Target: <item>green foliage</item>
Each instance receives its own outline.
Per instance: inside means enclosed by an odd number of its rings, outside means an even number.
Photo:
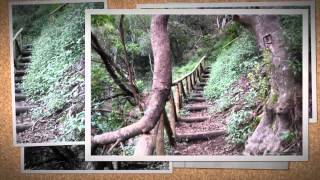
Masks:
[[[254,91],[255,95],[255,96],[258,101],[262,101],[266,99],[269,93],[270,89],[270,82],[269,71],[271,70],[270,53],[269,51],[265,50],[263,53],[263,57],[262,62],[257,63],[259,62],[254,63],[253,68],[252,66],[252,71],[247,74],[247,78],[249,81],[250,85],[252,89],[252,94]]]
[[[113,111],[105,115],[100,114],[102,113],[97,113],[93,114],[91,118],[91,122],[92,126],[96,127],[99,131],[104,132],[108,132],[113,131],[121,127],[122,123],[122,119],[121,118],[118,114],[116,110],[111,110]]]
[[[61,138],[62,141],[79,141],[84,140],[80,138],[83,137],[84,137],[85,131],[85,115],[84,111],[83,111],[79,113],[74,117],[68,114],[63,116],[64,117],[59,119],[62,121],[63,128],[60,130],[63,132],[63,136]]]
[[[237,112],[233,112],[230,116],[228,120],[227,125],[228,138],[231,142],[236,144],[239,145],[243,145],[247,139],[253,132],[254,129],[261,119],[257,118],[253,119],[253,123],[251,122],[252,114],[250,111],[245,110],[241,110]]]
[[[134,155],[134,152],[135,148],[134,144],[132,144],[124,146],[124,152],[126,156],[130,156]]]
[[[96,100],[104,97],[106,93],[106,87],[113,88],[114,88],[112,81],[108,75],[103,64],[97,63],[92,63],[91,72],[91,91],[92,99]]]
[[[205,97],[212,100],[217,99],[226,93],[226,92],[236,80],[238,80],[241,74],[247,73],[250,68],[251,68],[253,63],[257,60],[257,49],[255,41],[253,35],[247,30],[241,27],[237,28],[242,30],[238,39],[233,42],[228,48],[221,50],[221,53],[217,56],[216,60],[212,64],[212,69],[209,81],[207,86],[205,87],[204,92]]]
[[[294,60],[289,60],[289,67],[292,71],[295,77],[298,77],[302,75],[302,62],[301,60],[293,59]]]
[[[289,57],[289,66],[294,74],[295,77],[301,80],[302,78],[302,26],[302,15],[292,15],[290,16],[281,16],[280,20],[283,30],[284,34],[283,34],[287,44],[289,48],[288,47]]]
[[[31,19],[38,18],[36,22],[40,21],[44,24],[33,24],[32,29],[28,31],[34,40],[33,44],[32,61],[21,85],[25,93],[28,97],[28,101],[38,105],[37,108],[32,109],[31,116],[33,120],[40,119],[48,117],[59,118],[64,126],[62,130],[65,134],[61,138],[68,141],[84,139],[83,132],[83,117],[83,109],[79,109],[72,115],[68,115],[63,111],[75,104],[83,104],[84,96],[84,75],[80,72],[84,67],[84,10],[88,8],[93,8],[100,5],[93,3],[85,4],[69,4],[53,15],[49,16],[45,13],[51,12],[54,7],[41,5],[41,8],[37,9],[37,15],[41,14],[44,16],[38,17],[31,17]]]
[[[272,92],[271,100],[273,104],[277,103],[278,99],[278,96],[280,95],[273,93]]]
[[[293,131],[286,131],[282,133],[280,137],[281,140],[287,143],[291,143],[293,140],[297,138],[297,134]]]
[[[41,34],[42,28],[46,26],[47,24],[48,14],[60,5],[58,4],[49,4],[47,5],[17,5],[13,6],[12,10],[13,26],[13,33],[15,34],[20,28],[24,28],[23,32],[22,33],[24,41],[31,43]]]
[[[215,101],[216,104],[210,109],[210,112],[211,114],[223,112],[224,111],[232,105],[233,101],[233,97],[229,95],[225,95]]]
[[[192,71],[198,63],[200,59],[201,58],[196,55],[194,56],[185,64],[178,65],[173,67],[173,80],[176,80],[191,72],[192,72]]]

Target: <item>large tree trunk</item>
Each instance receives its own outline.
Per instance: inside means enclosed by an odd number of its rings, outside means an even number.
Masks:
[[[249,138],[245,147],[245,153],[254,155],[263,154],[276,154],[284,151],[283,143],[281,137],[285,133],[291,132],[294,130],[298,130],[301,134],[302,118],[302,87],[301,82],[296,81],[293,73],[289,65],[287,47],[288,46],[285,42],[280,22],[279,16],[271,15],[251,16],[242,16],[238,16],[234,19],[244,24],[254,31],[258,42],[261,49],[269,49],[271,66],[270,79],[271,89],[267,103],[265,105],[261,121],[250,138]]]
[[[143,117],[139,121],[135,123],[115,131],[111,132],[104,133],[100,135],[97,135],[92,138],[92,144],[108,144],[116,142],[117,140],[124,141],[137,135],[149,133],[150,130],[154,128],[158,121],[163,111],[166,102],[170,92],[171,86],[171,69],[170,50],[169,39],[167,29],[168,15],[157,15],[153,16],[151,24],[151,38],[152,48],[154,56],[154,69],[152,89],[148,105]]]

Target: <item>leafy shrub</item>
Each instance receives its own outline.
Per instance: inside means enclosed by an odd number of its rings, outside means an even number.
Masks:
[[[289,48],[288,50],[289,54],[289,66],[294,74],[295,77],[300,79],[301,81],[302,73],[302,23],[303,23],[302,19],[302,15],[293,15],[289,16],[280,16],[280,19],[281,25],[283,29],[283,34],[287,44]]]
[[[122,123],[122,119],[119,116],[116,111],[113,110],[113,111],[105,115],[103,115],[100,113],[96,113],[92,116],[91,120],[92,118],[91,124],[98,129],[98,131],[104,132],[108,132],[113,131],[120,128]]]
[[[204,92],[205,97],[212,100],[217,99],[226,93],[226,92],[237,79],[239,79],[240,75],[248,72],[254,62],[258,59],[256,55],[258,51],[253,35],[247,30],[241,27],[242,30],[240,34],[238,39],[233,42],[228,48],[221,50],[221,53],[217,56],[216,60],[212,64],[212,69],[209,81],[207,86],[205,87]]]
[[[200,59],[201,58],[196,55],[192,57],[191,57],[189,61],[186,64],[178,65],[174,67],[173,68],[173,80],[176,80],[191,72],[195,67],[198,63]]]
[[[215,101],[216,104],[210,109],[210,112],[211,114],[223,112],[224,111],[232,105],[233,101],[233,97],[229,95],[225,95]]]
[[[227,127],[228,137],[231,142],[236,144],[239,145],[243,145],[249,136],[250,135],[252,134],[254,125],[250,122],[250,119],[252,116],[250,112],[245,110],[241,110],[237,112],[233,112],[230,116],[227,123]]]
[[[68,114],[61,118],[59,119],[62,121],[63,127],[61,130],[63,133],[63,137],[62,135],[61,140],[66,141],[79,141],[84,140],[80,138],[83,137],[84,137],[85,131],[85,115],[84,111],[83,111],[73,116],[72,116]]]
[[[75,104],[80,105],[84,103],[84,77],[81,72],[84,68],[84,10],[88,8],[94,8],[100,4],[88,3],[86,4],[69,4],[56,14],[45,20],[41,17],[41,19],[47,23],[42,26],[33,43],[32,62],[28,68],[27,73],[24,77],[22,87],[28,97],[28,101],[38,105],[37,108],[33,109],[31,115],[33,119],[45,118],[49,116],[60,119],[65,126],[62,131],[66,133],[63,139],[68,140],[83,139],[82,131],[83,127],[83,108],[77,109],[73,115],[67,115],[66,109]],[[82,137],[71,137],[73,136],[82,136]]]

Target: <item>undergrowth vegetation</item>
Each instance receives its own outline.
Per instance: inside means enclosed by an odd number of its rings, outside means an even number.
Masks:
[[[205,97],[212,102],[213,105],[209,112],[213,115],[225,114],[226,115],[228,138],[231,143],[242,146],[254,130],[260,121],[258,106],[264,102],[269,93],[269,78],[270,64],[268,52],[259,53],[254,36],[249,30],[236,23],[233,23],[226,28],[215,46],[213,53],[208,57],[212,63],[211,67],[212,70],[208,84],[205,88],[204,93]]]
[[[40,119],[47,118],[51,120],[60,121],[62,124],[62,129],[64,136],[60,137],[63,141],[74,141],[83,140],[84,136],[84,9],[101,7],[92,3],[86,4],[67,4],[61,11],[49,16],[46,14],[40,18],[45,24],[34,25],[33,29],[41,29],[32,43],[33,44],[32,61],[24,78],[22,85],[24,92],[27,96],[30,103],[37,105],[37,107],[32,109],[31,116],[34,121]]]
[[[302,23],[303,23],[301,15],[293,15],[291,16],[281,16],[280,20],[282,28],[284,29],[284,37],[289,48],[288,50],[289,54],[289,58],[290,66],[289,66],[293,72],[295,77],[299,80],[301,81],[302,73],[302,29]]]

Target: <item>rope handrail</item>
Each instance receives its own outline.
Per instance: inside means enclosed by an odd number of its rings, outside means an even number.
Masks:
[[[196,66],[195,66],[191,72],[176,80],[172,83],[172,86],[174,86],[178,84],[185,79],[190,76],[197,70],[200,65],[204,60],[206,57],[206,55],[204,55],[199,61]]]

